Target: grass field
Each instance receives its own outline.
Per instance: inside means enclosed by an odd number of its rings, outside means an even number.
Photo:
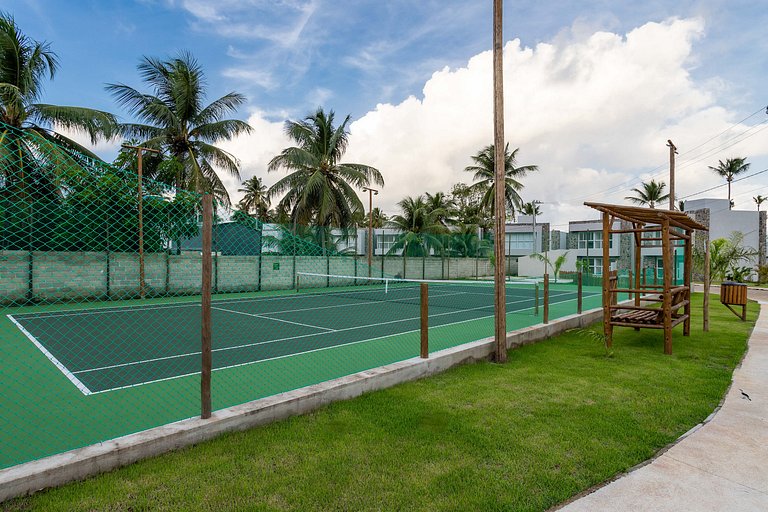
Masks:
[[[5,308],[0,323],[3,359],[15,364],[0,366],[0,419],[5,428],[0,429],[0,468],[13,465],[198,415],[200,410],[200,297],[174,298],[12,308]],[[393,289],[382,295],[376,287],[340,286],[328,288],[215,296],[213,303],[213,407],[219,409],[417,356],[419,351],[419,289]],[[449,288],[435,285],[430,292],[430,334],[432,351],[480,339],[493,334],[493,283],[468,284]],[[534,316],[534,288],[515,284],[507,287],[508,328],[512,330],[541,322],[541,310]],[[572,284],[552,285],[551,319],[571,314],[576,311],[575,288]],[[600,297],[598,290],[586,289],[585,308],[599,306]]]
[[[711,333],[701,333],[701,294],[694,297],[693,335],[684,339],[681,326],[675,329],[673,356],[664,356],[661,332],[617,329],[612,356],[608,356],[602,345],[574,331],[509,353],[509,362],[503,365],[484,363],[459,367],[440,375],[328,406],[314,413],[247,432],[226,435],[214,441],[149,460],[82,482],[3,504],[6,511],[51,510],[544,510],[646,459],[704,419],[717,406],[742,355],[758,309],[755,303],[749,305],[749,322],[743,323],[714,300],[711,309]]]

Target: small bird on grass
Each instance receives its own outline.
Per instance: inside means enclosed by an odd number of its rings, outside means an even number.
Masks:
[[[742,397],[742,399],[746,399],[750,401],[751,401],[751,399],[749,395],[741,389],[739,389],[741,393]]]

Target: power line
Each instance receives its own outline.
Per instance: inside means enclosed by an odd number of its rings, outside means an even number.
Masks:
[[[683,200],[688,198],[726,186],[729,183],[725,182],[727,183],[722,184],[684,196],[678,199]],[[768,169],[762,170],[744,177],[732,180],[731,183],[734,183],[740,181],[768,172]]]
[[[760,132],[768,126],[761,128],[756,132],[746,137],[740,138],[757,127],[765,124],[768,120],[762,122],[752,126],[743,132],[736,135],[729,140],[724,141],[712,149],[706,151],[704,154],[725,150]],[[722,131],[696,146],[682,153],[681,157],[690,153],[716,139],[723,134],[732,130],[754,116],[764,111],[768,114],[768,106],[764,107],[762,106],[751,114]],[[588,199],[592,197],[623,189],[628,189],[633,185],[637,183],[642,183],[642,178],[632,178],[621,183],[600,191],[582,196],[577,196],[577,199]],[[685,168],[706,158],[706,156],[698,155],[696,160],[691,161],[681,158],[680,162],[679,169]],[[657,166],[650,170],[646,174],[665,168],[666,163]],[[651,175],[651,179],[665,176],[664,172]]]

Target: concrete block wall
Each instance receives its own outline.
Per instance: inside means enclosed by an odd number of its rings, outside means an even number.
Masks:
[[[179,255],[171,255],[169,259],[169,290],[173,293],[200,293],[202,277],[202,255],[198,253],[188,253]]]
[[[259,286],[260,258],[257,256],[217,256],[214,263],[216,274],[216,291],[221,292],[256,291]]]
[[[0,297],[16,298],[25,298],[28,291],[29,281],[29,253],[26,251],[0,251]]]
[[[33,251],[32,256],[32,271],[33,295],[46,298],[69,298],[102,296],[106,294],[107,276],[106,254],[102,252],[77,252],[76,264],[72,264],[73,253],[48,251],[50,252]]]
[[[139,259],[136,253],[116,253],[110,253],[109,278],[109,297],[133,296],[139,292]],[[161,294],[166,292],[167,255],[163,254],[149,253],[145,255],[145,279],[150,295]]]
[[[138,293],[139,259],[136,253],[74,252],[33,252],[32,257],[32,283],[34,296],[41,300],[104,297],[116,298],[133,297]],[[339,256],[297,256],[294,263],[293,256],[268,255],[256,256],[219,256],[214,257],[214,284],[216,292],[229,292],[288,289],[293,289],[295,272],[357,276],[368,276],[367,258]],[[164,253],[146,253],[145,258],[145,278],[148,296],[184,293],[200,293],[202,259],[200,253],[184,253],[180,255],[168,255]],[[403,276],[414,279],[462,279],[493,275],[493,267],[487,258],[405,258],[393,256],[384,258],[383,276]],[[0,301],[8,303],[27,300],[29,293],[29,253],[25,251],[1,251],[0,256]],[[372,266],[372,277],[382,277],[382,257],[375,257]],[[311,279],[305,280],[305,285],[327,286],[326,278],[316,278],[316,283]]]

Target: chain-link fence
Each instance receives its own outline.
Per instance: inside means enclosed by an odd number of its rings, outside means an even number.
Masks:
[[[494,306],[492,244],[479,234],[435,234],[420,252],[399,243],[409,234],[391,232],[367,246],[367,230],[263,223],[247,215],[222,208],[214,209],[210,250],[206,249],[200,195],[139,177],[59,146],[48,138],[0,126],[0,350],[0,422],[0,467],[6,467],[187,418],[200,415],[205,323],[210,322],[211,398],[215,410],[420,355],[422,311],[428,310],[429,348],[431,352],[493,335]],[[507,289],[508,330],[542,322],[544,311],[543,282],[510,280]],[[579,293],[573,278],[548,283],[548,314],[550,319],[576,313]],[[599,282],[583,287],[584,310],[601,305]],[[210,279],[210,308],[203,297],[205,278]],[[421,302],[421,284],[427,280],[429,303]]]

